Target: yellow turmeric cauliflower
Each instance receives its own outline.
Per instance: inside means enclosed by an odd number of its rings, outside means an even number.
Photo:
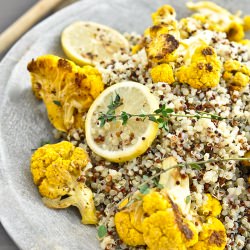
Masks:
[[[30,62],[27,68],[31,75],[32,87],[33,91],[37,98],[42,99],[46,106],[49,119],[56,129],[63,131],[68,131],[73,128],[83,128],[84,122],[82,118],[85,111],[86,112],[94,100],[102,91],[104,87],[101,76],[97,69],[91,66],[80,67],[68,60],[52,55],[44,55]]]
[[[143,234],[140,232],[132,225],[130,216],[129,212],[122,211],[115,214],[115,223],[117,232],[122,241],[128,245],[131,246],[145,245],[144,239],[143,238]]]
[[[239,90],[243,88],[248,84],[249,84],[250,78],[250,69],[245,65],[244,65],[238,61],[234,60],[229,60],[224,63],[224,68],[223,79],[228,83],[231,88],[235,90]]]
[[[172,67],[168,64],[161,64],[152,68],[150,72],[151,76],[152,79],[154,83],[161,82],[165,82],[169,84],[171,84],[176,81],[175,80],[173,71]]]
[[[248,15],[243,17],[245,18],[243,19],[244,21],[244,25],[243,26],[245,31],[249,31],[250,29],[250,16]]]
[[[149,61],[150,61],[154,63],[166,63],[171,62],[176,60],[175,50],[179,47],[179,42],[173,35],[169,34],[160,34],[155,37],[147,44],[146,49],[147,54]]]
[[[34,183],[38,186],[40,194],[43,196],[43,201],[46,206],[53,208],[65,208],[71,206],[76,206],[79,210],[82,216],[82,223],[87,224],[95,224],[97,221],[92,191],[80,180],[84,170],[89,161],[87,153],[81,148],[76,147],[70,142],[63,141],[57,144],[48,144],[36,150],[31,158],[31,172],[33,176]]]
[[[155,250],[160,249],[164,250],[171,249],[175,246],[174,242],[178,239],[179,244],[178,247],[184,247],[175,249],[184,249],[195,244],[198,240],[198,231],[193,223],[185,218],[180,211],[178,206],[170,200],[166,192],[159,192],[152,190],[150,193],[143,196],[142,200],[135,202],[122,212],[118,212],[115,216],[115,224],[119,237],[127,244],[131,246],[136,246],[146,244],[149,248]],[[176,239],[171,237],[171,235],[175,235]]]
[[[199,209],[199,212],[201,215],[210,216],[216,217],[217,216],[221,213],[222,207],[219,201],[215,198],[210,195],[212,194],[205,194],[206,198],[206,200],[203,204]]]
[[[147,245],[149,250],[215,250],[224,249],[227,240],[224,225],[214,217],[219,215],[222,208],[219,202],[209,194],[206,194],[207,199],[198,212],[190,209],[190,197],[189,180],[188,176],[181,176],[178,169],[172,168],[178,163],[174,157],[168,157],[163,161],[162,166],[167,171],[161,174],[159,182],[163,187],[159,192],[157,189],[150,189],[148,194],[143,194],[138,191],[131,197],[123,201],[118,208],[124,210],[115,214],[115,224],[118,234],[125,244],[132,246]],[[186,206],[182,203],[186,203]]]
[[[243,23],[244,23],[243,19],[236,15],[231,14],[230,12],[214,3],[207,1],[202,1],[198,2],[195,2],[197,3],[191,2],[187,3],[187,7],[192,10],[197,12],[191,17],[200,21],[204,24],[203,27],[213,31],[224,32],[226,33],[229,40],[234,41],[239,41],[243,39],[245,35],[244,32]]]
[[[176,14],[175,10],[172,6],[168,5],[162,5],[157,11],[151,15],[154,26],[155,25],[163,24],[163,23],[167,24],[171,23],[176,22]]]
[[[145,48],[149,61],[155,63],[164,63],[174,61],[176,58],[175,51],[179,46],[179,41],[180,34],[178,30],[175,11],[172,7],[168,5],[163,5],[165,6],[160,7],[156,12],[152,14],[153,26],[149,28],[144,36],[146,37],[144,44],[142,44]]]
[[[220,78],[221,73],[220,72],[222,67],[221,63],[216,54],[213,48],[209,46],[204,45],[197,48],[191,58],[191,62],[189,65],[185,65],[180,67],[176,74],[177,79],[182,83],[186,83],[193,87],[198,89],[201,88],[211,88],[216,86],[219,84]]]
[[[186,39],[193,35],[197,31],[202,30],[202,22],[200,20],[190,17],[185,17],[187,18],[183,18],[179,21],[178,25],[180,33],[181,39]]]
[[[224,250],[225,248],[227,239],[226,232],[225,228],[221,221],[214,217],[209,217],[206,223],[203,224],[202,230],[199,234],[199,240],[194,246],[189,249],[191,250]]]
[[[184,250],[193,245],[198,241],[198,233],[194,225],[182,218],[178,211],[175,210],[175,208],[169,208],[164,211],[159,211],[153,214],[147,218],[143,221],[143,235],[145,242],[149,248],[153,250],[173,250],[171,249],[180,250]]]
[[[143,197],[143,208],[144,212],[150,215],[158,211],[163,211],[170,207],[171,207],[171,205],[166,196],[165,198],[161,193],[154,191],[153,191]]]

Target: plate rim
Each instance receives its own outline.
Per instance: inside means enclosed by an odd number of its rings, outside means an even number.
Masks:
[[[2,71],[3,74],[1,78],[2,83],[0,83],[0,116],[4,101],[3,97],[6,92],[6,86],[7,86],[13,69],[17,63],[17,61],[13,60],[12,55],[16,55],[13,58],[18,60],[22,58],[26,54],[33,43],[39,39],[39,30],[49,26],[49,24],[58,19],[62,18],[66,13],[71,12],[76,12],[74,13],[80,12],[82,8],[80,6],[84,4],[88,0],[81,0],[66,7],[58,11],[37,24],[22,36],[8,51],[0,62],[0,66],[3,70]],[[6,186],[0,190],[0,202],[3,203],[7,198],[11,198],[15,201],[14,189],[9,184],[5,174],[2,167],[5,157],[4,152],[2,130],[2,125],[0,122],[0,183],[1,187]],[[5,230],[9,236],[19,249],[27,249],[24,243],[19,241],[15,237],[18,233],[17,229],[15,232],[10,219],[11,214],[6,221],[3,217],[2,210],[7,209],[5,208],[0,210],[0,220]],[[3,195],[5,190],[8,190],[8,193],[12,195],[9,197],[4,197]],[[124,3],[124,0],[114,0],[112,1]],[[91,0],[94,1],[99,1],[97,0]]]

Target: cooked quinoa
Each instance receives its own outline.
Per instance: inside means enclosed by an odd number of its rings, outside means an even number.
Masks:
[[[160,130],[156,139],[149,149],[142,155],[131,161],[119,164],[110,162],[96,155],[88,148],[82,131],[72,131],[66,138],[73,143],[87,149],[93,166],[88,173],[87,183],[94,193],[95,204],[98,211],[99,225],[105,225],[108,230],[107,236],[102,239],[100,243],[101,248],[106,250],[117,249],[146,249],[146,247],[129,247],[120,240],[115,229],[114,216],[117,211],[117,205],[129,193],[135,191],[144,180],[160,171],[162,161],[167,157],[174,156],[179,163],[206,160],[213,158],[243,157],[246,151],[250,151],[250,108],[249,85],[241,91],[231,90],[227,87],[225,81],[221,78],[220,84],[214,89],[195,89],[185,84],[175,83],[171,85],[163,82],[153,83],[149,73],[149,65],[145,50],[141,51],[133,55],[122,52],[115,55],[113,59],[109,61],[101,62],[98,68],[102,74],[105,85],[109,86],[123,80],[129,80],[136,81],[147,86],[158,99],[161,105],[165,105],[184,115],[187,109],[191,114],[198,110],[217,114],[228,119],[222,121],[205,119],[193,119],[185,117],[171,117],[169,124],[169,132]],[[191,193],[192,209],[197,211],[206,197],[204,193],[209,193],[220,201],[223,209],[219,218],[225,226],[228,239],[226,249],[250,249],[250,188],[247,182],[246,170],[235,161],[229,161],[221,163],[206,163],[201,170],[196,170],[186,167],[182,167],[181,174],[189,176]],[[224,33],[213,32],[209,44],[214,48],[222,63],[230,58],[241,62],[250,63],[250,59],[246,47],[227,40]],[[132,46],[139,41],[140,35],[132,34],[125,34]]]

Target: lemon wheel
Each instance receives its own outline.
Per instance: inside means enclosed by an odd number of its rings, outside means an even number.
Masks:
[[[127,39],[121,34],[117,31],[107,26],[92,22],[88,22],[78,21],[66,27],[62,33],[61,37],[61,41],[62,47],[67,57],[76,63],[80,65],[91,64],[95,64],[104,60],[108,58],[112,58],[113,54],[121,50],[127,51],[129,49],[129,45]]]
[[[85,125],[85,131],[87,143],[94,153],[102,157],[113,162],[122,162],[130,160],[144,153],[149,148],[156,136],[158,131],[158,125],[155,123],[147,119],[143,120],[142,118],[134,117],[130,118],[124,126],[121,120],[119,119],[105,123],[105,125],[101,128],[99,117],[108,111],[108,107],[118,94],[122,103],[115,111],[115,115],[120,115],[122,111],[132,114],[152,113],[158,108],[159,104],[154,95],[150,93],[149,89],[145,86],[136,82],[127,81],[125,82],[118,83],[103,91],[98,98],[94,101],[87,114]]]

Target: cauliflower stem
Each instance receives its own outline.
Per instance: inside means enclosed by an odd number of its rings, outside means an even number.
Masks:
[[[79,210],[82,216],[82,224],[96,224],[97,220],[92,192],[85,184],[82,180],[84,179],[84,172],[89,160],[87,153],[82,148],[78,148],[69,142],[64,141],[57,144],[48,144],[36,150],[31,159],[31,170],[34,182],[38,187],[40,193],[43,197],[43,201],[45,205],[51,208],[66,208],[70,206],[76,206]]]
[[[84,183],[76,182],[75,182],[73,190],[71,190],[68,194],[69,196],[65,198],[61,198],[51,199],[44,197],[42,199],[44,203],[47,207],[60,209],[61,208],[66,208],[70,206],[74,206],[78,208],[80,213],[81,213],[82,219],[83,220],[81,220],[83,224],[96,224],[97,220],[95,214],[93,196],[91,189],[88,188]]]

